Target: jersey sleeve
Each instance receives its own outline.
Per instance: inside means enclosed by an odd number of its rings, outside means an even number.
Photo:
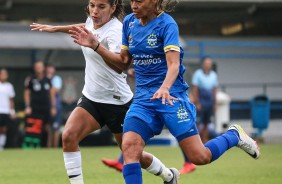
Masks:
[[[15,93],[14,88],[12,84],[9,84],[9,92],[10,90],[9,95],[10,98],[14,98],[15,97]]]
[[[122,35],[122,44],[121,48],[125,50],[128,50],[129,48],[129,40],[128,42],[129,37],[127,32],[128,32],[129,25],[129,21],[128,17],[130,16],[125,17],[125,18],[123,22]]]
[[[122,39],[120,35],[122,34],[122,29],[121,27],[110,31],[109,32],[106,39],[107,39],[108,45],[110,51],[116,53],[120,53],[121,47],[121,45]]]
[[[29,76],[28,78],[27,76],[24,82],[24,87],[27,89],[31,89],[32,85],[31,87],[31,77]]]
[[[62,87],[62,78],[61,77],[56,75],[57,76],[54,76],[51,82],[52,82],[52,86],[55,88],[60,90]]]
[[[180,52],[179,39],[179,32],[178,27],[176,23],[171,23],[167,25],[164,31],[164,52],[168,52],[168,51],[172,50]]]

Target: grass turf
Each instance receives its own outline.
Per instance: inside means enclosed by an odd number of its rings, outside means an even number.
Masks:
[[[240,149],[234,148],[230,150],[214,163],[206,166],[198,166],[195,172],[181,176],[179,183],[196,184],[204,183],[211,184],[282,184],[282,159],[281,155],[282,151],[282,145],[261,145],[261,158],[258,160],[254,160]],[[32,150],[6,149],[0,153],[0,184],[68,184],[68,180],[65,171],[61,149],[46,149]],[[83,171],[86,184],[90,183],[105,184],[120,184],[124,183],[121,173],[104,166],[100,160],[101,157],[112,158],[116,158],[119,153],[118,147],[93,147],[91,148],[82,148],[83,162]],[[184,162],[179,147],[162,147],[150,146],[145,149],[158,157],[169,167],[173,167],[180,168]],[[160,178],[147,173],[143,170],[143,184],[150,184],[163,183]]]

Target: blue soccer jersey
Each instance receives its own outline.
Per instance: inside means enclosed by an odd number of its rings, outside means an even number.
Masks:
[[[131,14],[125,17],[123,27],[123,33],[122,48],[128,50],[132,56],[135,71],[136,79],[136,98],[141,97],[146,98],[153,94],[161,86],[166,76],[167,70],[167,63],[165,53],[170,50],[174,50],[180,52],[180,67],[179,74],[173,86],[171,87],[170,92],[178,92],[183,91],[188,89],[188,84],[183,80],[183,75],[185,68],[182,64],[183,54],[183,50],[179,43],[179,33],[177,24],[171,16],[165,13],[161,13],[159,16],[152,20],[147,24],[144,27],[135,16]],[[146,93],[140,91],[146,87]],[[149,91],[153,92],[151,93],[147,93]]]

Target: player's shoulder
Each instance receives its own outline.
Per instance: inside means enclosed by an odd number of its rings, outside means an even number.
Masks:
[[[160,21],[162,21],[167,24],[172,24],[170,23],[176,24],[176,22],[172,16],[167,13],[163,12],[158,16],[158,17]]]
[[[134,22],[136,19],[133,13],[130,13],[132,14],[127,14],[129,15],[125,16],[123,23],[125,24],[129,24],[130,22]]]
[[[116,18],[114,18],[109,22],[108,23],[103,31],[104,31],[105,35],[120,35],[122,31],[122,23]]]
[[[115,17],[109,22],[109,26],[112,27],[122,27],[122,22],[118,19]]]

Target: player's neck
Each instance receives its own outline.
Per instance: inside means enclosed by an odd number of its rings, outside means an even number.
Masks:
[[[144,26],[150,22],[152,20],[159,16],[162,12],[155,12],[157,13],[153,13],[143,17],[139,18],[140,23]]]

